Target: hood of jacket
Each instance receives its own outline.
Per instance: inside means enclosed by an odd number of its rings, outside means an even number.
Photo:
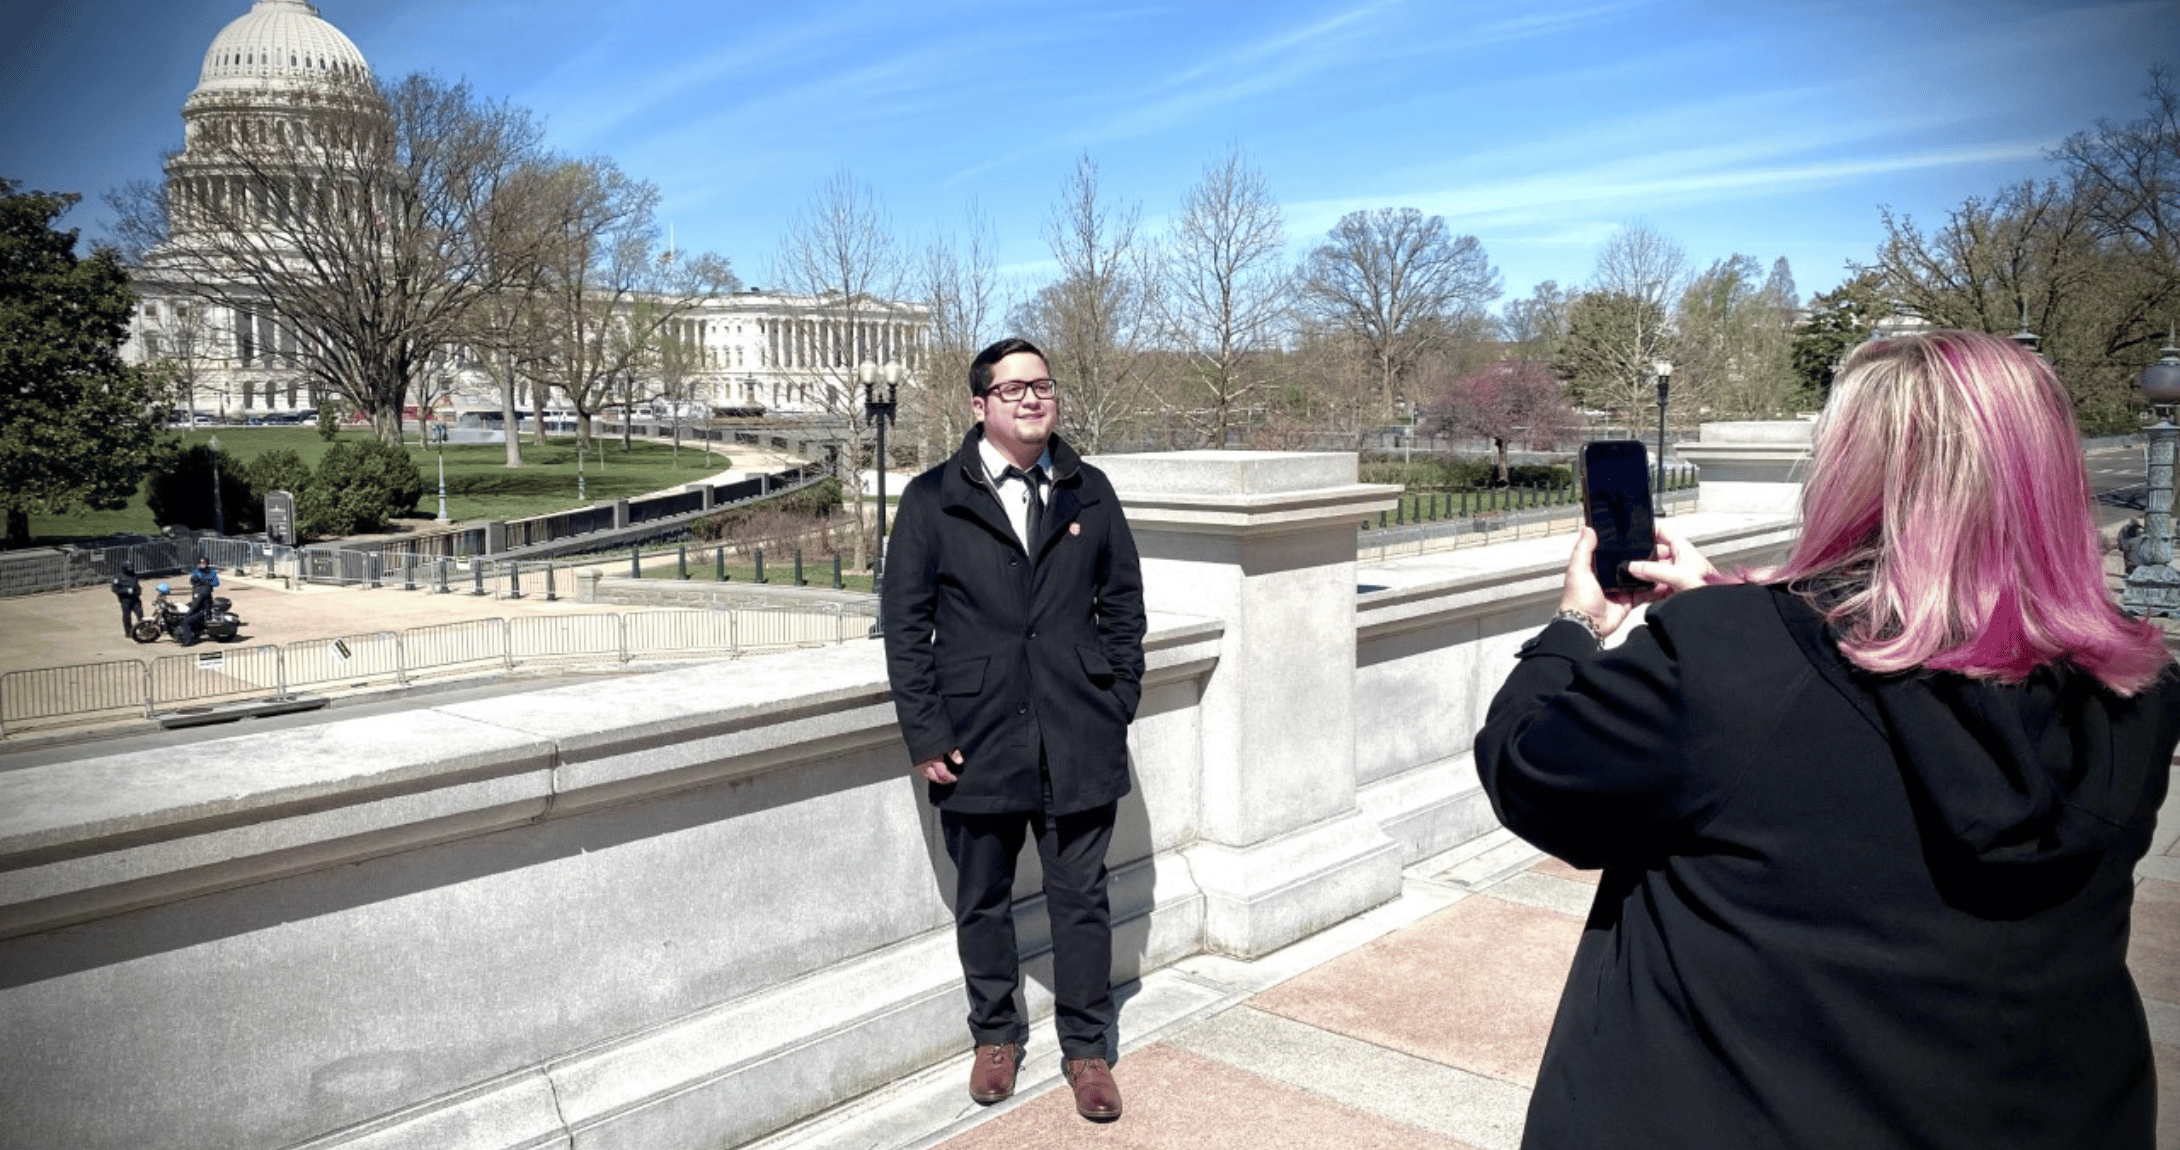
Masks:
[[[1791,627],[1815,664],[1887,735],[1916,809],[1926,855],[1940,879],[1964,893],[1971,887],[2027,910],[2069,892],[2133,835],[2137,855],[2165,792],[2175,740],[2180,738],[2180,682],[2172,671],[2132,697],[2119,697],[2087,673],[2060,664],[2041,668],[2019,684],[2001,684],[1945,671],[1879,676],[1853,667],[1841,654],[1820,613],[1797,597],[1780,590]]]

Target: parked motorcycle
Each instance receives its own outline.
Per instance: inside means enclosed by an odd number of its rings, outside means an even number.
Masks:
[[[209,613],[194,626],[189,625],[187,609],[173,602],[166,586],[162,584],[146,615],[135,624],[131,636],[139,643],[156,642],[163,633],[185,647],[205,637],[223,643],[237,638],[242,621],[231,609],[231,602],[227,597],[212,596]]]

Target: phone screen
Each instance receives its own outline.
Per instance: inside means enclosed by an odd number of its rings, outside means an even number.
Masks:
[[[1625,564],[1654,558],[1655,544],[1647,449],[1637,440],[1608,440],[1588,442],[1581,451],[1585,512],[1588,524],[1598,533],[1598,543],[1592,566],[1601,585],[1607,590],[1647,590],[1651,584],[1627,575]]]

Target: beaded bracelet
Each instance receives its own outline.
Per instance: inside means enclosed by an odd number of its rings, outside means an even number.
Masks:
[[[1564,620],[1577,623],[1583,627],[1601,648],[1604,644],[1604,636],[1600,631],[1593,619],[1584,612],[1574,609],[1563,609],[1554,616],[1554,621]]]

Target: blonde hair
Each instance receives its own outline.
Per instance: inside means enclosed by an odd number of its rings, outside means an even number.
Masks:
[[[1941,331],[1867,343],[1848,356],[1820,422],[1802,504],[1803,530],[1788,561],[1765,578],[1799,589],[1827,612],[1849,661],[1869,671],[1948,670],[1979,678],[2018,683],[2040,666],[2063,662],[2089,673],[2119,695],[2131,695],[2152,681],[2171,663],[2156,625],[2122,615],[2108,593],[2077,429],[2065,389],[2044,361],[2008,341],[1977,332]]]

